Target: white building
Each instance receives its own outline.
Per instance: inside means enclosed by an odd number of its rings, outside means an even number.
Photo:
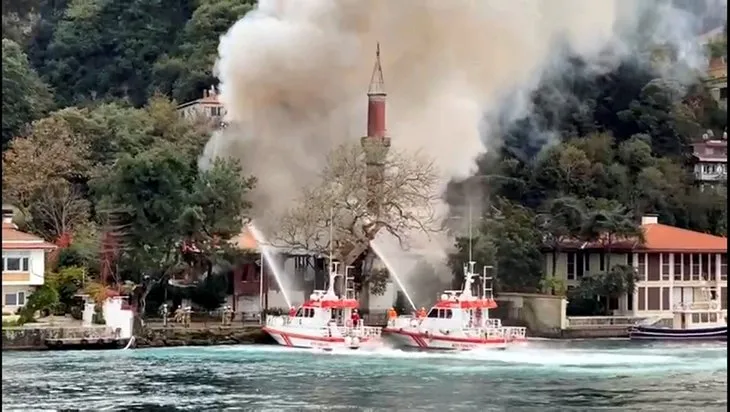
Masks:
[[[641,246],[635,241],[619,241],[612,246],[611,265],[628,264],[635,268],[639,277],[635,290],[609,303],[609,308],[615,316],[658,317],[672,317],[672,309],[679,303],[688,304],[700,299],[701,287],[708,286],[716,292],[723,309],[727,310],[727,238],[678,228],[658,223],[657,216],[646,216],[642,219],[645,241]],[[583,277],[608,270],[608,257],[602,244],[598,242],[564,242],[557,259],[556,278],[563,280],[569,288],[577,286]],[[552,274],[552,251],[545,251],[545,273]]]
[[[695,179],[702,188],[727,181],[727,136],[724,132],[721,139],[713,139],[707,134],[703,135],[703,140],[693,143],[694,173]]]
[[[214,86],[209,89],[204,91],[201,98],[188,102],[179,105],[176,110],[185,118],[193,118],[200,117],[210,119],[222,125],[227,110],[219,100],[217,91]]]
[[[19,231],[16,225],[12,223],[12,210],[3,210],[2,233],[2,259],[3,263],[2,274],[2,312],[14,314],[17,310],[25,305],[29,296],[39,286],[44,284],[45,264],[46,253],[56,248],[56,246],[45,241],[37,236]]]

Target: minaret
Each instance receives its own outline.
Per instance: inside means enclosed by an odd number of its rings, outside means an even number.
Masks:
[[[380,59],[380,48],[378,42],[376,52],[376,58],[367,95],[368,99],[367,130],[367,135],[360,140],[366,155],[368,198],[367,202],[369,211],[372,217],[378,216],[381,202],[379,198],[384,180],[384,165],[390,145],[390,138],[386,137],[386,94],[384,90],[383,74]]]

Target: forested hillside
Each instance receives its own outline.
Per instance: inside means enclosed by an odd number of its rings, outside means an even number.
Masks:
[[[191,278],[204,273],[210,275],[214,265],[229,264],[243,256],[227,247],[227,240],[240,233],[249,206],[245,196],[256,180],[243,175],[241,165],[232,160],[218,161],[208,171],[198,171],[198,159],[213,129],[206,119],[182,119],[175,110],[175,101],[193,100],[214,83],[212,72],[219,36],[252,7],[250,2],[233,1],[55,0],[4,1],[3,6],[3,202],[18,209],[14,219],[21,229],[35,233],[62,246],[57,269],[61,272],[45,287],[57,289],[47,293],[34,293],[27,306],[38,309],[57,299],[65,306],[72,305],[73,292],[81,286],[82,278],[105,279],[107,283],[128,284],[143,311],[146,295],[172,275]],[[203,307],[217,308],[227,289],[224,279],[208,276],[206,282],[187,292]],[[90,288],[103,295],[102,286],[93,283]]]
[[[219,37],[254,5],[254,0],[10,0],[3,3],[3,201],[19,208],[18,222],[23,228],[66,246],[61,254],[60,267],[81,266],[93,276],[103,272],[98,256],[118,252],[117,281],[132,281],[146,297],[154,284],[184,266],[189,271],[210,272],[214,263],[232,262],[231,251],[221,250],[220,243],[238,233],[249,206],[244,197],[256,180],[242,175],[240,163],[220,160],[210,171],[198,172],[197,159],[212,129],[205,121],[182,119],[175,113],[175,103],[197,99],[203,90],[217,82],[212,73]],[[594,74],[578,58],[565,57],[569,68],[545,73],[531,100],[535,109],[523,119],[501,125],[499,134],[484,137],[494,148],[479,159],[476,177],[452,184],[447,195],[454,209],[463,211],[464,192],[481,192],[480,219],[473,251],[481,264],[497,264],[500,287],[514,290],[560,289],[543,270],[540,246],[568,236],[590,239],[600,232],[634,234],[639,216],[658,213],[660,222],[714,234],[727,235],[726,186],[701,192],[692,179],[690,143],[710,129],[718,138],[726,128],[727,115],[710,96],[697,71],[694,81],[658,76],[650,61],[630,60],[606,73]],[[614,295],[625,292],[632,280],[621,271],[600,277],[585,294]],[[205,247],[201,256],[169,252],[190,240]],[[458,238],[459,252],[450,259],[457,275],[465,256],[467,239]],[[724,55],[725,39],[711,46],[711,55]],[[103,234],[124,231],[122,240]],[[206,303],[215,308],[219,299],[215,296]]]
[[[702,190],[694,181],[691,144],[708,132],[719,140],[726,129],[727,113],[711,96],[702,82],[702,72],[691,81],[658,77],[650,61],[627,61],[608,73],[597,75],[587,73],[580,59],[570,59],[569,69],[546,74],[532,97],[535,111],[515,123],[505,124],[494,150],[479,159],[477,175],[465,181],[452,183],[448,196],[456,214],[465,210],[460,201],[470,193],[482,193],[478,208],[483,211],[474,244],[477,259],[498,267],[500,288],[529,291],[565,291],[565,285],[551,278],[555,269],[545,271],[541,248],[554,247],[567,238],[594,240],[607,233],[614,237],[639,235],[638,224],[644,214],[657,214],[661,223],[727,237],[727,181],[712,189]],[[595,306],[595,295],[616,297],[633,288],[634,272],[619,265],[613,271],[593,276],[572,294],[571,303]],[[467,238],[459,238],[459,252],[452,256],[451,263],[458,281],[461,275],[457,270],[467,253]],[[606,309],[600,306],[583,309],[580,314],[600,313]],[[718,58],[721,48],[713,43],[710,48]]]

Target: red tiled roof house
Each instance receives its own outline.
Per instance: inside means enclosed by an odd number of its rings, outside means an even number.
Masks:
[[[680,303],[689,303],[700,300],[700,287],[707,286],[718,291],[722,309],[727,309],[727,238],[683,229],[658,223],[657,216],[646,216],[642,218],[645,241],[643,245],[633,241],[616,242],[612,246],[611,265],[625,264],[632,265],[637,271],[639,278],[636,289],[633,293],[609,303],[609,308],[616,316],[661,317],[670,317],[674,306]],[[601,243],[577,242],[565,242],[557,258],[556,277],[563,280],[569,288],[577,286],[582,277],[606,271],[607,262],[605,248]],[[552,274],[552,252],[545,251],[545,273]]]
[[[2,234],[2,309],[3,313],[14,313],[26,304],[28,298],[37,287],[44,284],[46,253],[57,247],[34,235],[19,231],[16,225],[12,223],[12,210],[3,209]]]

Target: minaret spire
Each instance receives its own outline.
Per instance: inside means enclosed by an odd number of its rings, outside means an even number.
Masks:
[[[376,58],[372,74],[368,91],[368,95],[381,95],[385,96],[386,94],[384,90],[384,79],[380,59],[380,46],[378,41],[376,48]]]
[[[367,119],[367,135],[360,140],[366,155],[368,198],[367,204],[369,212],[375,220],[379,214],[384,181],[384,167],[390,144],[390,140],[386,135],[386,94],[384,90],[383,74],[380,59],[380,46],[378,42],[376,49],[376,58],[367,95],[368,100]]]

